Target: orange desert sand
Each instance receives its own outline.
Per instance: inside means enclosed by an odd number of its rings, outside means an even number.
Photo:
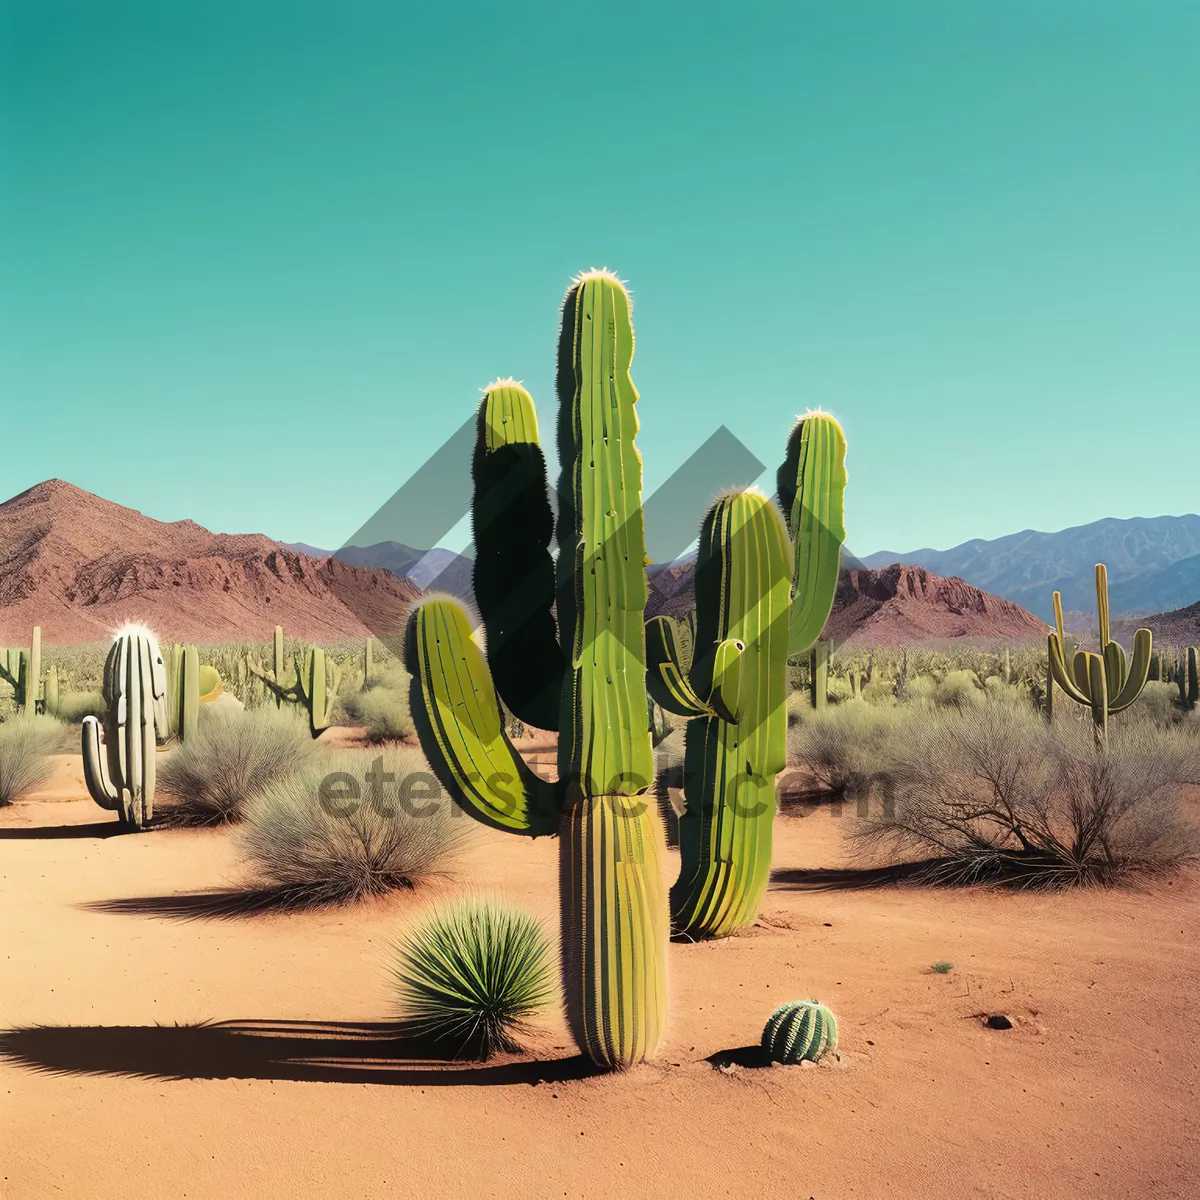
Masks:
[[[466,888],[497,892],[556,923],[556,844],[527,841],[475,827],[457,880],[342,911],[199,918],[213,902],[170,898],[239,884],[230,831],[170,831],[114,836],[115,820],[85,797],[77,757],[63,756],[58,777],[37,797],[0,811],[4,971],[0,1122],[4,1197],[108,1198],[765,1196],[825,1200],[853,1197],[1194,1197],[1200,1195],[1200,1025],[1197,1020],[1199,879],[1191,872],[1137,891],[1092,891],[1056,896],[850,886],[837,818],[827,807],[778,818],[774,881],[757,925],[741,937],[670,948],[673,1023],[659,1062],[618,1077],[584,1071],[556,1012],[541,1019],[527,1055],[481,1065],[425,1059],[388,1035],[390,946],[435,898]],[[812,996],[831,1005],[840,1019],[842,1060],[812,1068],[737,1066],[778,1002]],[[981,1015],[1007,1013],[1015,1027],[990,1031]],[[938,959],[955,964],[947,976],[928,971]]]

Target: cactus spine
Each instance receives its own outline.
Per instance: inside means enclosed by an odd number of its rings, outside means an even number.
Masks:
[[[480,406],[473,511],[477,539],[476,594],[484,612],[491,672],[471,634],[471,622],[457,600],[431,597],[410,618],[405,656],[413,679],[413,711],[424,751],[454,800],[470,814],[496,828],[532,836],[559,831],[563,987],[570,1029],[580,1048],[600,1066],[620,1069],[653,1056],[661,1040],[666,1016],[667,903],[661,883],[658,821],[643,795],[654,775],[648,715],[643,614],[647,593],[641,495],[641,461],[635,447],[637,393],[629,374],[634,345],[629,298],[622,284],[608,272],[589,272],[575,279],[564,300],[558,358],[559,554],[556,592],[548,549],[551,530],[532,399],[513,381],[500,381],[486,392]],[[529,725],[559,729],[557,784],[544,784],[527,769],[505,734],[497,687],[512,711]],[[526,678],[514,675],[514,646],[539,647],[539,657],[525,659]],[[530,498],[523,520],[503,521],[514,494]],[[556,602],[562,649],[555,639],[550,603]],[[504,555],[521,569],[504,570]]]
[[[766,1023],[762,1037],[762,1048],[769,1061],[787,1064],[795,1064],[805,1060],[816,1062],[826,1053],[836,1050],[838,1043],[838,1029],[836,1019],[830,1009],[814,1000],[785,1003],[776,1009]]]
[[[1057,590],[1053,594],[1056,630],[1048,636],[1049,662],[1054,681],[1064,693],[1074,701],[1090,708],[1097,742],[1102,743],[1106,737],[1108,718],[1130,706],[1140,696],[1148,678],[1152,648],[1152,632],[1145,628],[1135,631],[1133,654],[1128,664],[1123,648],[1110,638],[1110,627],[1106,567],[1097,563],[1095,570],[1100,647],[1100,654],[1077,650],[1069,663],[1064,652],[1068,642],[1064,635],[1061,595]]]
[[[103,721],[103,750],[100,739],[101,723],[93,716],[85,717],[82,728],[82,749],[85,780],[91,796],[102,807],[119,812],[122,822],[140,830],[148,826],[153,816],[156,742],[169,737],[168,698],[166,670],[155,635],[144,626],[128,625],[118,632],[105,662],[103,689],[106,711]]]

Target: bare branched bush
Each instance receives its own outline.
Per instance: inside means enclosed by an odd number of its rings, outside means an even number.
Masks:
[[[257,885],[296,905],[346,902],[400,888],[414,888],[430,878],[447,873],[466,834],[467,823],[436,784],[422,755],[416,750],[393,748],[378,751],[350,750],[317,753],[298,770],[271,787],[247,806],[240,846]]]
[[[1034,714],[1008,704],[989,704],[985,710],[920,714],[901,738],[890,742],[891,763],[886,786],[851,834],[861,847],[892,862],[932,858],[921,874],[927,881],[951,884],[998,882],[1041,888],[1115,882],[1133,873],[1170,869],[1192,859],[1200,848],[1196,828],[1184,811],[1182,787],[1200,776],[1200,742],[1190,733],[1158,729],[1149,723],[1111,727],[1107,745],[1097,748],[1090,730],[1076,721],[1048,726]]]
[[[171,825],[216,825],[239,819],[247,803],[303,764],[313,753],[312,739],[302,715],[296,709],[267,707],[244,711],[211,711],[204,705],[196,734],[166,755],[158,773],[158,784],[164,793],[163,822]]]
[[[49,755],[57,749],[63,728],[59,721],[42,715],[19,715],[0,723],[0,807],[23,798],[49,781],[55,770],[55,765]]]

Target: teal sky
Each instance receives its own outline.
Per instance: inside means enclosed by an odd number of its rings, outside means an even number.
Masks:
[[[526,382],[550,421],[557,308],[571,274],[608,264],[632,284],[646,484],[652,489],[722,422],[773,470],[794,414],[821,405],[840,417],[849,435],[848,545],[861,554],[1075,525],[1099,518],[1196,511],[1200,406],[1200,6],[1193,0],[900,0],[566,4],[109,0],[0,0],[0,491],[5,497],[53,475],[155,516],[330,546],[340,544],[462,423],[490,378],[511,373]]]

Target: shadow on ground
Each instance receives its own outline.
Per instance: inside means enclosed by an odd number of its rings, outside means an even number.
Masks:
[[[706,1061],[715,1069],[726,1070],[732,1067],[755,1068],[770,1067],[770,1060],[760,1044],[754,1044],[720,1051],[707,1057]]]
[[[107,838],[126,832],[119,823],[111,821],[82,824],[51,826],[17,826],[0,828],[0,840],[48,840],[94,838]]]
[[[56,1075],[109,1075],[156,1079],[248,1079],[423,1086],[533,1084],[581,1079],[599,1072],[583,1055],[540,1061],[502,1061],[476,1065],[446,1058],[445,1048],[407,1033],[401,1024],[242,1020],[183,1026],[37,1026],[0,1031],[0,1060],[28,1069]]]
[[[126,897],[87,902],[78,906],[86,910],[113,915],[157,916],[183,920],[220,918],[233,919],[274,912],[302,912],[330,906],[333,900],[324,905],[303,894],[298,894],[293,890],[267,888],[210,889],[193,893],[177,893],[168,895]]]
[[[931,871],[941,865],[941,860],[931,859],[917,862],[870,868],[779,868],[771,871],[770,886],[771,890],[817,891],[860,890],[884,887],[905,883],[927,882]]]

